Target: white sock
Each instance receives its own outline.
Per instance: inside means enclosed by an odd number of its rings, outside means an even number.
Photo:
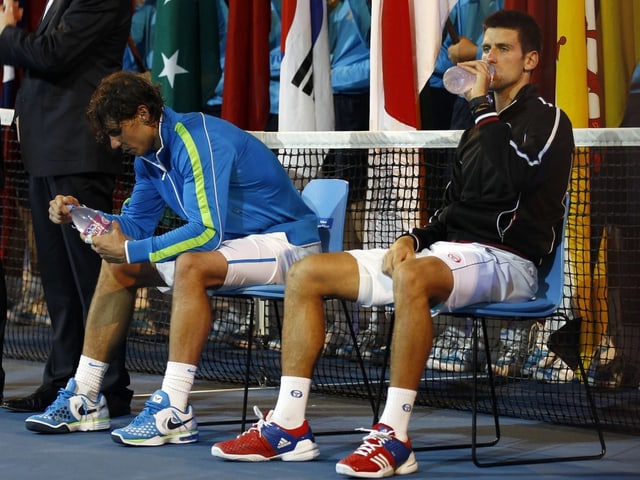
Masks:
[[[75,377],[77,388],[77,393],[83,394],[93,401],[97,401],[98,396],[100,391],[105,373],[109,365],[108,363],[102,362],[83,355],[81,355]]]
[[[385,407],[379,422],[391,427],[395,432],[395,437],[402,441],[407,441],[408,437],[408,428],[411,415],[417,392],[412,390],[394,387],[389,387]]]
[[[173,407],[177,408],[182,411],[186,409],[188,398],[194,382],[197,366],[176,362],[168,361],[161,389],[168,395],[170,403]]]
[[[271,418],[271,421],[284,428],[290,430],[302,425],[305,419],[306,410],[311,384],[311,379],[302,377],[282,376],[281,381],[278,399]]]

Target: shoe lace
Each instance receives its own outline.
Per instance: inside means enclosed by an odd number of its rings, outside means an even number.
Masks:
[[[156,402],[151,402],[153,401],[149,400],[145,403],[145,406],[141,412],[134,418],[130,425],[135,426],[143,425],[153,419],[154,415],[162,409],[161,405]]]
[[[262,428],[266,425],[270,425],[270,422],[266,420],[266,418],[258,407],[254,405],[253,409],[255,414],[258,418],[258,422],[253,424],[249,429],[239,435],[239,437],[249,434],[252,432],[257,432],[259,436],[262,436]]]
[[[394,431],[382,431],[362,428],[358,428],[357,431],[369,432],[363,439],[363,443],[356,449],[354,453],[365,457],[372,453],[374,453],[377,448],[384,445],[387,441],[391,440],[394,433]]]
[[[75,392],[64,388],[60,388],[58,392],[58,396],[56,397],[55,401],[46,408],[45,413],[46,414],[53,412],[65,406],[67,400],[75,395]]]

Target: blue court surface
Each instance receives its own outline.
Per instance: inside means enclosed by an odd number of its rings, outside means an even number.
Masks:
[[[319,435],[316,439],[321,451],[320,457],[312,462],[292,463],[283,462],[247,463],[226,462],[210,456],[210,448],[213,443],[238,435],[240,428],[238,424],[200,426],[200,442],[188,445],[167,445],[160,447],[127,447],[114,443],[107,432],[76,433],[63,435],[36,434],[25,429],[23,420],[29,415],[0,409],[0,479],[89,479],[93,480],[166,479],[315,479],[346,478],[335,473],[335,463],[358,446],[363,433],[343,435]],[[521,466],[478,468],[472,463],[469,449],[416,452],[420,467],[417,473],[398,478],[417,479],[463,478],[486,479],[605,479],[640,478],[640,437],[605,431],[607,454],[602,460]],[[481,449],[482,459],[495,455],[528,456],[597,452],[595,437],[589,430],[502,417],[502,438],[498,446]],[[371,411],[366,401],[318,394],[313,396],[308,411],[308,418],[315,433],[371,426]],[[470,432],[470,412],[416,407],[410,431],[414,445],[466,441]],[[200,423],[239,418],[243,392],[237,386],[196,382],[191,400]],[[40,363],[8,359],[3,363],[7,374],[5,397],[10,398],[31,393],[39,383],[43,369]],[[154,375],[132,374],[132,386],[136,393],[133,406],[135,414],[141,409],[148,395],[161,385],[161,377]],[[257,404],[264,412],[272,407],[277,397],[277,389],[265,388],[250,391],[250,405]],[[117,428],[130,423],[131,417],[112,419],[112,427]],[[490,432],[489,420],[484,416],[478,430],[482,434]],[[255,420],[251,410],[249,420]]]

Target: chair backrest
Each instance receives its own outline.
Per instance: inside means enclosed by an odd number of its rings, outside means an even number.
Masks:
[[[349,185],[347,181],[340,179],[313,179],[305,186],[302,192],[302,197],[305,202],[314,212],[318,218],[318,226],[323,252],[337,252],[343,250],[344,229]]]
[[[543,261],[541,266],[538,269],[538,290],[536,294],[536,298],[546,298],[549,304],[559,306],[562,300],[565,280],[564,267],[565,236],[563,231],[562,239],[552,254],[547,256]]]
[[[536,294],[536,298],[545,298],[550,305],[560,306],[564,293],[565,271],[565,251],[566,229],[568,218],[570,202],[568,192],[564,200],[565,208],[560,241],[551,254],[544,258],[542,263],[538,269],[538,290]]]

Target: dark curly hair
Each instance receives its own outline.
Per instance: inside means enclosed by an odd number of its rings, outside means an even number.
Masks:
[[[106,143],[109,136],[120,135],[120,123],[124,120],[129,120],[135,118],[139,105],[145,105],[149,111],[151,122],[159,121],[164,107],[164,103],[158,87],[154,85],[142,75],[125,71],[118,71],[104,78],[92,96],[87,111],[87,117],[89,125],[99,142]]]

